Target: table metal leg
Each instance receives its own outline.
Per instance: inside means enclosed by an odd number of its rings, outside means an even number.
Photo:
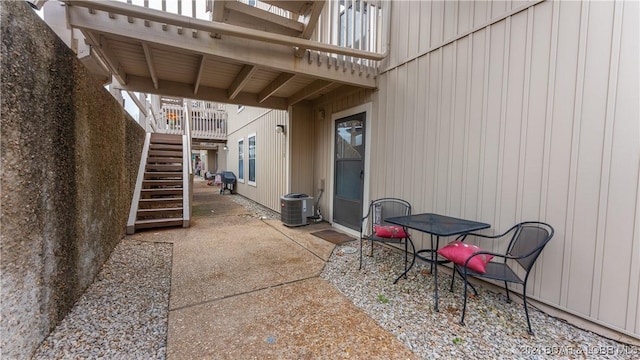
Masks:
[[[439,312],[438,301],[438,279],[437,256],[437,251],[439,244],[439,236],[435,236],[436,240],[435,248],[433,243],[434,235],[431,235],[431,248],[434,250],[431,252],[432,256],[432,273],[434,276],[434,282],[435,286],[434,295],[434,308],[436,312]]]

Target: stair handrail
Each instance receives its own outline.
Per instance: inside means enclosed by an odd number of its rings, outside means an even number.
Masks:
[[[183,140],[183,227],[189,227],[190,221],[190,206],[192,198],[191,184],[193,176],[193,171],[191,161],[191,108],[191,103],[187,100],[184,105],[184,132],[182,136]]]
[[[135,223],[136,221],[139,203],[144,176],[150,145],[151,133],[147,131],[145,138],[139,166],[138,174],[131,203],[126,232],[128,234],[135,234]]]

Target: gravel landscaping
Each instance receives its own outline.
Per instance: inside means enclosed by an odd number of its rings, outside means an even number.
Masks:
[[[167,244],[122,240],[112,253],[93,283],[76,303],[71,311],[40,346],[32,359],[164,359],[166,351],[167,317],[170,285],[172,244]]]
[[[469,299],[465,321],[466,326],[459,325],[462,303],[462,280],[457,276],[453,292],[449,291],[451,276],[439,270],[439,313],[433,310],[433,283],[429,264],[419,261],[406,278],[393,285],[393,279],[404,270],[403,257],[400,251],[376,243],[373,257],[366,256],[370,248],[366,244],[362,270],[358,270],[359,252],[351,253],[352,249],[359,246],[357,241],[336,248],[321,277],[332,284],[355,304],[385,329],[393,334],[420,357],[426,359],[497,359],[501,358],[534,359],[562,358],[567,359],[636,359],[640,357],[640,348],[622,344],[576,327],[564,321],[547,315],[530,306],[530,316],[535,337],[528,334],[523,306],[518,302],[507,303],[504,295],[477,286],[480,295]]]

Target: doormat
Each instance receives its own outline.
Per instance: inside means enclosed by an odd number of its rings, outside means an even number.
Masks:
[[[320,238],[335,244],[338,245],[351,241],[355,240],[355,238],[340,232],[333,230],[327,229],[329,230],[324,230],[316,232],[310,234]]]

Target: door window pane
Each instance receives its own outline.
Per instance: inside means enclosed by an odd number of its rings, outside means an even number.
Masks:
[[[336,162],[336,196],[344,199],[355,200],[360,200],[362,195],[361,166],[361,160],[341,160]]]
[[[362,121],[349,121],[338,124],[337,128],[336,145],[336,159],[362,159],[364,154],[363,141],[363,125]]]

